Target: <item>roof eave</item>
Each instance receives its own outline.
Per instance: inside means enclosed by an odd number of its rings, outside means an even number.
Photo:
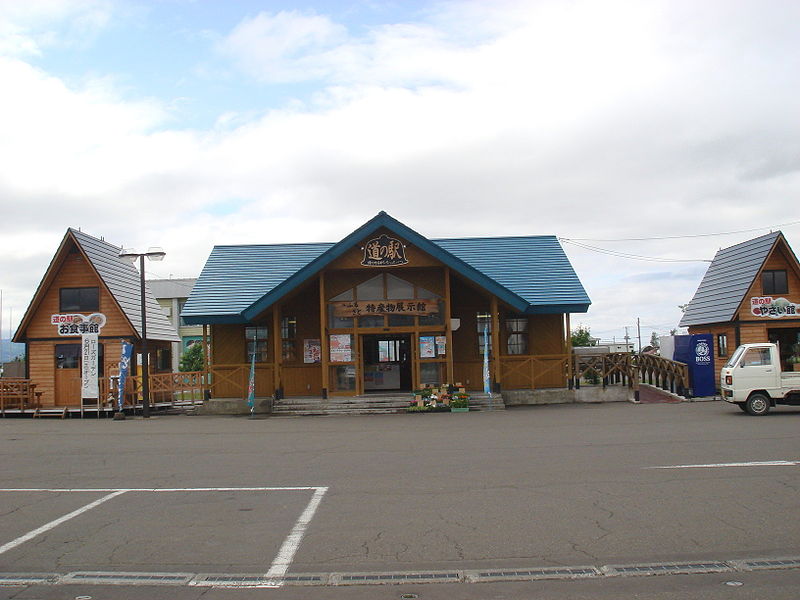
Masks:
[[[471,266],[381,210],[380,213],[330,248],[317,258],[288,278],[241,313],[248,322],[254,320],[258,315],[344,254],[365,237],[383,227],[390,229],[415,244],[421,249],[458,273],[493,294],[516,310],[523,312],[529,307],[528,303],[520,297]]]

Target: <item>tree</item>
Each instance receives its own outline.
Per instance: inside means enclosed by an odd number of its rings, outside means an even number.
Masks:
[[[653,331],[651,334],[651,337],[650,344],[653,348],[658,349],[660,348],[660,345],[657,332]]]
[[[573,347],[580,346],[590,346],[594,345],[594,341],[591,336],[589,327],[581,324],[571,331],[571,342]]]
[[[192,344],[183,354],[180,359],[179,368],[180,372],[196,371],[200,371],[204,370],[204,362],[202,342]]]

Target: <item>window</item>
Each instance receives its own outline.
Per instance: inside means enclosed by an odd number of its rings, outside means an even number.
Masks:
[[[56,369],[77,369],[81,367],[81,344],[56,344],[54,348],[55,352]],[[98,343],[98,374],[101,378],[104,374],[104,344]]]
[[[728,352],[727,339],[727,334],[717,334],[718,356],[723,357],[727,356]]]
[[[84,288],[60,288],[60,312],[93,312],[99,310],[99,287],[88,287]]]
[[[172,354],[170,348],[159,348],[157,350],[156,357],[157,361],[156,362],[158,371],[172,371]]]
[[[267,362],[268,358],[268,331],[267,327],[245,327],[245,333],[247,352],[247,362],[251,362],[255,354],[255,362]]]
[[[485,351],[484,348],[485,342],[488,343],[488,352],[490,356],[492,352],[492,329],[491,314],[480,312],[476,314],[477,322],[478,351],[480,356],[483,356]]]
[[[282,352],[282,360],[285,361],[292,362],[296,360],[296,317],[292,316],[282,317],[281,324]]]
[[[509,355],[522,355],[527,354],[528,348],[528,335],[527,330],[528,322],[526,318],[511,318],[506,320],[506,327],[509,333],[507,344],[507,350]]]
[[[179,299],[178,302],[178,314],[180,315],[183,311],[185,305],[188,299]],[[179,325],[182,326],[186,326],[186,323],[183,317],[180,317],[179,321]],[[171,312],[170,310],[170,314],[171,316]]]
[[[751,348],[746,351],[741,364],[746,367],[751,366],[770,366],[771,364],[770,352],[769,348]]]
[[[788,289],[787,274],[786,270],[766,270],[762,272],[762,290],[764,295],[770,295],[775,294],[788,293]]]

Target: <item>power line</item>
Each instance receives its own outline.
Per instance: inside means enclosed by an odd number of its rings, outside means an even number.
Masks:
[[[752,232],[767,229],[771,230],[782,227],[786,227],[800,224],[800,220],[780,224],[740,230],[712,233],[694,234],[670,236],[661,236],[634,238],[595,239],[591,238],[560,238],[564,241],[613,242],[642,241],[664,240],[675,239],[687,239],[692,238],[721,236]]]
[[[709,263],[713,261],[706,259],[676,259],[655,257],[632,254],[592,246],[578,242],[573,239],[565,238],[559,238],[560,242],[571,244],[591,251],[628,259],[655,262],[665,262],[669,263],[680,262],[705,262]]]

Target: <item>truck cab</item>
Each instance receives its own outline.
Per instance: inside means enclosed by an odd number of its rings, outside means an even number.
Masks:
[[[723,399],[738,406],[750,415],[764,415],[773,407],[780,404],[791,405],[800,405],[800,372],[781,372],[779,350],[775,343],[760,343],[740,345],[722,369],[720,375],[720,387]]]

